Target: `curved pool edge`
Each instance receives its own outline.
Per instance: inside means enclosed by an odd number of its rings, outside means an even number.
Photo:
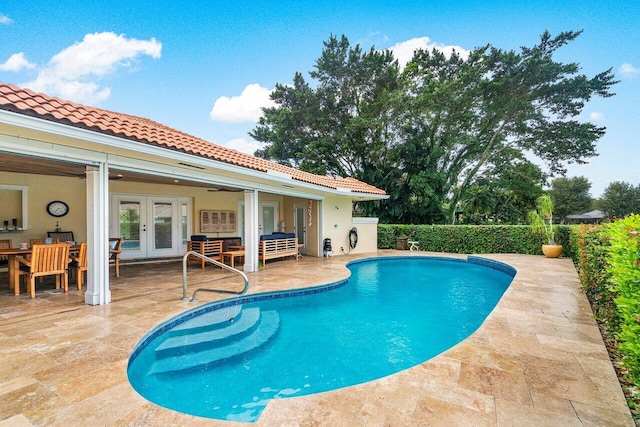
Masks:
[[[127,365],[127,371],[131,365],[142,351],[159,336],[178,325],[198,316],[218,309],[265,300],[287,298],[324,292],[338,288],[347,284],[351,276],[350,271],[345,278],[325,284],[288,290],[275,291],[239,296],[210,302],[183,312],[169,319],[153,328],[139,340],[129,357]],[[473,255],[469,255],[465,258],[421,254],[416,255],[374,256],[367,256],[349,261],[345,264],[345,268],[355,264],[376,260],[386,260],[409,259],[419,257],[456,262],[468,262],[497,270],[514,277],[517,271],[514,267],[499,261]]]
[[[475,264],[480,265],[494,269],[504,273],[514,278],[517,273],[517,269],[510,265],[506,263],[487,258],[482,257],[474,255],[469,255],[467,258],[468,262]]]
[[[376,259],[376,260],[381,259],[410,259],[418,257],[426,257],[431,259],[444,260],[458,262],[466,262],[494,269],[504,273],[513,278],[517,273],[517,269],[506,263],[475,255],[469,255],[465,258],[431,255],[394,255],[390,256],[379,256],[360,258],[347,262],[346,267],[351,265]]]
[[[176,326],[202,315],[220,309],[262,301],[275,300],[282,300],[294,297],[324,293],[344,286],[350,282],[353,270],[349,267],[354,265],[386,260],[393,261],[414,259],[436,260],[451,263],[463,263],[493,270],[508,277],[508,283],[497,300],[482,322],[460,341],[414,366],[407,367],[396,372],[366,381],[353,383],[345,386],[313,393],[310,395],[321,395],[380,381],[395,376],[424,364],[453,349],[476,333],[490,316],[514,280],[517,270],[508,264],[487,258],[469,255],[464,258],[426,254],[411,255],[377,256],[367,256],[345,261],[343,265],[347,272],[347,276],[327,284],[316,284],[308,287],[284,290],[276,290],[248,295],[236,296],[226,299],[209,302],[176,315],[148,332],[137,344],[128,361],[126,370],[129,383],[137,393],[150,402],[158,405],[134,386],[130,376],[129,369],[141,353],[158,338]],[[239,419],[210,417],[202,414],[186,411],[185,414],[223,422],[234,421],[240,421]],[[262,416],[262,409],[255,419],[246,422],[257,423]],[[171,410],[178,410],[170,406],[166,406],[160,405]],[[270,399],[268,403],[281,399]],[[309,396],[296,396],[302,399]],[[268,404],[263,409],[268,408]]]

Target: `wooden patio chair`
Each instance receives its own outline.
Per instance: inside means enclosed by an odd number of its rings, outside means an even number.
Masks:
[[[34,248],[32,247],[35,245],[40,245],[45,244],[45,238],[33,238],[35,239],[30,239],[30,247]],[[59,243],[59,239],[57,238],[52,238],[52,243],[55,244]]]
[[[69,250],[69,245],[65,243],[60,244],[53,244],[37,245],[33,246],[30,260],[19,257],[15,257],[15,273],[29,278],[29,291],[31,299],[35,298],[35,281],[36,277],[42,277],[51,275],[55,275],[56,283],[56,289],[59,289],[62,284],[64,292],[68,292],[68,276]]]
[[[47,234],[49,238],[54,238],[58,239],[59,242],[70,242],[75,241],[74,237],[74,233],[71,231],[48,231]]]
[[[0,249],[11,249],[12,247],[12,240],[10,239],[2,239],[4,240],[0,240]],[[8,267],[8,256],[0,256],[0,268],[7,267]],[[11,282],[8,287],[11,288]]]
[[[0,249],[11,249],[12,247],[12,240],[10,239],[2,239],[4,240],[0,240]],[[8,256],[0,256],[0,267],[4,267],[7,266],[8,262]]]
[[[40,245],[45,244],[45,238],[36,238],[34,239],[30,239],[30,241],[29,245],[32,249],[35,245]],[[56,238],[52,238],[52,243],[55,244],[59,243],[59,240]],[[31,255],[26,255],[25,259],[29,260],[31,259]],[[42,278],[40,278],[40,282],[42,282]]]
[[[223,251],[223,240],[206,240],[202,241],[196,240],[191,240],[187,242],[187,252],[193,251],[199,253],[217,261],[222,262],[221,254]],[[193,256],[189,256],[188,259],[190,261],[199,261],[202,269],[205,269],[206,261],[200,258]]]
[[[120,277],[120,259],[121,249],[123,238],[109,238],[109,264],[114,264],[116,277]]]
[[[87,270],[87,243],[83,241],[80,245],[79,251],[77,255],[70,255],[71,262],[69,264],[69,271],[74,273],[76,275],[77,289],[81,290],[84,279],[84,275]]]

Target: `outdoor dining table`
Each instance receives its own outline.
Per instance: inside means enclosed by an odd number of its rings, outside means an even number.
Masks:
[[[16,271],[17,266],[16,257],[23,257],[32,253],[32,248],[23,249],[17,248],[13,248],[9,249],[0,249],[0,256],[7,256],[8,260],[9,289],[13,289],[16,296],[20,294],[19,275]],[[70,246],[70,254],[79,252],[80,246],[75,244],[74,246]]]

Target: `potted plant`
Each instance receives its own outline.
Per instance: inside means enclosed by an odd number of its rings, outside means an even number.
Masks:
[[[408,236],[404,235],[406,234],[401,234],[401,235],[397,237],[396,248],[398,250],[407,250],[408,244],[407,245],[408,240]]]
[[[546,257],[553,258],[559,257],[562,251],[562,245],[556,244],[555,240],[556,228],[553,222],[553,211],[555,206],[553,198],[549,195],[544,194],[536,199],[536,209],[529,212],[528,217],[530,224],[531,222],[533,232],[543,234],[547,240],[547,244],[542,244],[542,251]]]

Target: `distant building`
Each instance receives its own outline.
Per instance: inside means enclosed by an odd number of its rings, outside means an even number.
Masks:
[[[572,224],[597,224],[601,223],[606,216],[602,211],[598,210],[594,210],[583,214],[575,215],[567,215],[566,220],[567,218],[567,223]]]

